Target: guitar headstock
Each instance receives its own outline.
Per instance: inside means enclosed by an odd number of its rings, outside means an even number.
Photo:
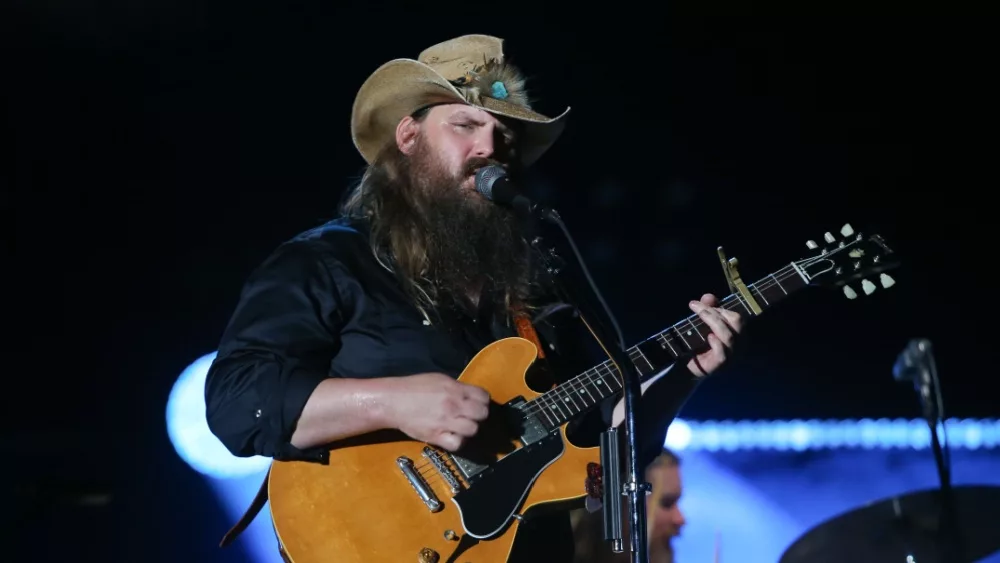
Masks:
[[[847,299],[855,299],[861,293],[869,296],[879,287],[887,289],[895,285],[895,280],[885,272],[900,265],[893,251],[878,234],[866,235],[854,231],[850,224],[845,224],[839,232],[839,237],[829,232],[824,233],[822,246],[812,240],[806,241],[807,248],[815,250],[816,254],[809,258],[799,260],[794,263],[809,280],[810,285],[841,287]],[[853,288],[850,283],[860,281]]]

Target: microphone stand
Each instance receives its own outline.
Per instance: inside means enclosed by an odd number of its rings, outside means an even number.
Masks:
[[[604,476],[608,478],[604,498],[605,539],[611,541],[613,552],[621,552],[620,495],[628,496],[630,508],[630,532],[632,563],[648,563],[646,516],[646,493],[650,488],[639,465],[637,414],[641,396],[640,375],[628,354],[624,338],[616,320],[592,278],[569,231],[556,211],[532,204],[526,211],[532,218],[542,220],[559,228],[574,254],[586,284],[576,283],[587,287],[602,307],[594,307],[597,318],[604,321],[589,327],[594,330],[622,377],[624,402],[624,420],[626,433],[627,465],[627,481],[621,485],[618,478],[620,462],[616,428],[609,428],[602,436],[602,462],[611,461],[615,466],[609,467],[604,462]],[[579,299],[572,298],[575,292],[568,290],[563,278],[558,277],[562,270],[561,258],[554,254],[554,249],[542,250],[542,238],[535,236],[531,244],[537,251],[550,278],[571,304],[582,310]],[[615,339],[610,338],[608,326],[613,327]]]
[[[942,395],[934,358],[931,349],[931,343],[925,339],[920,339],[913,342],[907,352],[910,356],[906,363],[917,369],[901,370],[897,378],[901,380],[911,379],[920,400],[923,416],[929,427],[931,445],[939,478],[941,497],[939,528],[944,543],[950,547],[951,556],[956,557],[955,561],[964,561],[964,548],[960,537],[951,478],[950,457],[942,443],[938,430],[939,423],[943,426],[945,421]]]
[[[919,378],[917,387],[923,409],[924,416],[929,426],[931,444],[939,478],[942,499],[940,527],[944,542],[951,547],[951,554],[958,561],[964,561],[964,550],[960,537],[951,478],[950,455],[946,453],[938,432],[938,424],[944,425],[943,399],[934,359],[929,341],[923,340],[917,344],[921,354]]]

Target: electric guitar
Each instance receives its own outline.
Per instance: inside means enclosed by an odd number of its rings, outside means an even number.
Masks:
[[[487,389],[494,404],[494,411],[476,439],[456,454],[414,440],[397,431],[381,431],[332,444],[328,463],[272,461],[268,486],[271,516],[285,558],[294,563],[500,563],[508,560],[520,523],[529,509],[582,499],[588,494],[584,485],[588,464],[600,463],[599,447],[579,448],[566,437],[567,424],[623,388],[621,376],[612,362],[606,361],[542,394],[530,389],[523,378],[538,354],[535,345],[527,339],[515,337],[498,340],[477,353],[458,380]],[[726,260],[720,247],[719,255],[733,293],[719,303],[748,317],[757,316],[796,291],[809,286],[837,287],[851,300],[860,295],[849,283],[860,280],[860,293],[869,295],[879,286],[890,288],[895,281],[884,272],[897,265],[893,252],[878,235],[864,236],[845,224],[838,237],[826,232],[823,247],[809,240],[814,256],[794,261],[748,286],[740,280],[735,259]],[[694,314],[627,350],[643,381],[659,373],[676,360],[707,349],[708,327]]]

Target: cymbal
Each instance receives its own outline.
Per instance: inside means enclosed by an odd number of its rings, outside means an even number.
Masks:
[[[778,563],[865,563],[869,562],[930,563],[972,563],[1000,549],[1000,486],[952,486],[958,533],[962,552],[960,558],[949,545],[940,525],[941,492],[936,488],[912,492],[882,499],[838,515],[816,526],[800,537],[784,552]]]

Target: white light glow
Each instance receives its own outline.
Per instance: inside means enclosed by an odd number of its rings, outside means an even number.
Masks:
[[[271,459],[259,456],[244,458],[232,455],[210,430],[207,423],[204,395],[206,375],[216,355],[214,351],[198,359],[183,371],[174,385],[167,401],[166,414],[167,433],[179,456],[200,473],[217,478],[236,478],[260,472],[269,465]]]

